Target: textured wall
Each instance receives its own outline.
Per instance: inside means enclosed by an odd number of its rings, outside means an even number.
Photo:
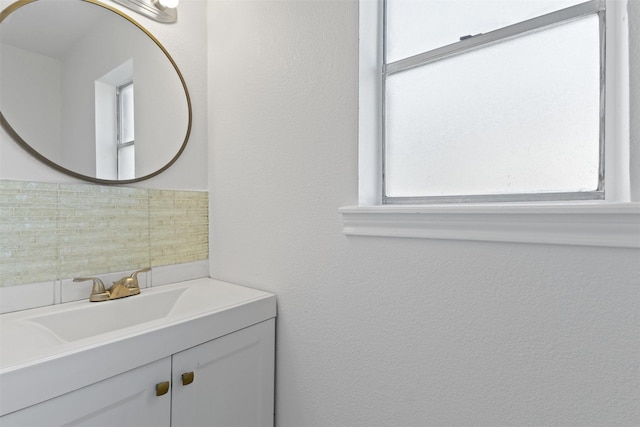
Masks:
[[[640,420],[640,381],[638,377],[640,306],[640,264],[637,250],[344,236],[338,207],[357,203],[357,74],[358,7],[356,1],[210,1],[209,15],[210,185],[212,204],[211,273],[215,277],[278,293],[277,426],[446,426],[479,425],[636,426]]]

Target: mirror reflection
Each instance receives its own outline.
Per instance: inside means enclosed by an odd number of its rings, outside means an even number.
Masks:
[[[133,182],[153,176],[172,164],[184,148],[190,132],[191,110],[187,89],[177,67],[167,52],[148,32],[110,7],[91,0],[25,0],[17,3],[18,8],[7,14],[11,6],[4,11],[0,25],[0,110],[11,134],[33,154],[49,164],[72,175],[98,182]]]

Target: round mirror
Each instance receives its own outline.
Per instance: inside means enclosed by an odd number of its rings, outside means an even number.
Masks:
[[[99,183],[131,183],[155,176],[173,164],[185,148],[191,130],[191,104],[184,78],[166,49],[144,28],[117,10],[93,0],[22,0],[14,3],[0,13],[0,117],[4,129],[31,154],[52,167],[76,177]]]

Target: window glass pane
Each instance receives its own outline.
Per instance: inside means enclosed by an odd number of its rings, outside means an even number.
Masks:
[[[121,143],[129,142],[134,140],[134,95],[133,84],[121,87],[119,96],[121,113]]]
[[[130,146],[119,147],[118,152],[118,179],[122,180],[125,179],[135,179],[135,145],[128,145]]]
[[[557,192],[596,190],[598,183],[599,161],[600,86],[599,81],[599,22],[596,14],[585,18],[431,63],[421,67],[390,75],[386,81],[385,183],[387,196],[395,197]]]
[[[457,42],[463,36],[489,32],[510,25],[583,2],[583,0],[428,0],[387,0],[387,59],[388,63],[426,51]]]

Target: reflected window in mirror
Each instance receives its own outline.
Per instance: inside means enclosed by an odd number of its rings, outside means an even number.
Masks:
[[[128,60],[117,66],[99,78],[94,82],[95,90],[95,114],[96,176],[101,179],[114,180],[134,179],[135,175],[134,139],[135,133],[134,122],[134,87],[133,83],[134,73],[134,62],[130,57]]]
[[[134,85],[132,81],[118,87],[116,93],[118,110],[117,113],[118,137],[117,146],[117,177],[119,180],[135,178],[135,139],[134,116]]]

